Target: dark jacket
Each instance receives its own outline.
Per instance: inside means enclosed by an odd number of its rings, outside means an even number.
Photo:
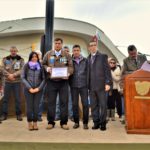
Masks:
[[[69,80],[70,80],[70,85],[71,87],[80,88],[87,87],[87,59],[81,56],[81,58],[79,64],[76,62],[74,58],[73,59],[74,72],[72,76],[71,76]]]
[[[88,86],[89,90],[95,91],[99,90],[103,90],[105,89],[105,85],[111,85],[112,83],[112,79],[109,65],[108,64],[107,55],[103,54],[101,54],[101,53],[97,51],[93,64],[91,62],[91,53],[88,57]]]
[[[44,69],[42,66],[40,70],[34,70],[30,69],[28,63],[26,63],[23,68],[21,76],[23,84],[26,86],[24,87],[28,89],[33,88],[39,88],[41,91],[44,86],[45,82],[45,74]]]

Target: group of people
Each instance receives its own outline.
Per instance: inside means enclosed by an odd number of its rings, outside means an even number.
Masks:
[[[117,111],[118,117],[122,119],[120,120],[124,125],[125,121],[125,117],[124,119],[125,111],[124,104],[123,87],[124,87],[123,84],[125,76],[129,74],[132,74],[133,72],[141,69],[146,71],[150,71],[150,61],[147,60],[146,56],[142,54],[138,54],[137,48],[133,45],[129,45],[127,51],[128,49],[128,52],[129,56],[123,60],[123,66],[120,66],[114,58],[109,58],[108,61],[110,66],[112,78],[113,83],[112,86],[111,90],[108,93],[108,97],[107,104],[108,102],[107,109],[107,119],[105,120],[109,121],[110,119],[113,121],[115,121],[115,108]]]
[[[142,64],[146,61],[146,57],[137,54],[137,48],[133,45],[129,46],[128,49],[129,56],[124,61],[123,67],[120,66],[114,58],[108,58],[108,56],[99,52],[98,49],[98,43],[94,38],[90,41],[88,46],[90,54],[87,58],[83,57],[81,53],[81,49],[80,45],[74,45],[72,49],[72,57],[67,50],[63,50],[63,40],[57,37],[54,41],[54,49],[47,52],[42,60],[38,52],[34,51],[30,53],[29,58],[27,63],[24,63],[24,60],[21,56],[17,55],[17,48],[13,46],[10,49],[11,54],[8,56],[3,58],[2,64],[2,68],[0,68],[0,76],[4,75],[4,95],[2,105],[2,114],[0,120],[2,121],[7,119],[8,113],[8,103],[11,91],[13,91],[16,104],[16,115],[18,121],[22,121],[22,114],[20,106],[21,100],[20,96],[21,84],[23,83],[23,88],[26,101],[27,119],[29,130],[38,130],[37,120],[38,121],[41,100],[46,90],[47,102],[47,118],[48,124],[46,128],[51,129],[55,128],[56,110],[56,102],[59,98],[60,120],[60,127],[65,130],[69,130],[69,126],[67,125],[68,119],[68,106],[69,94],[71,94],[73,117],[74,124],[73,127],[75,129],[79,128],[80,124],[79,107],[79,95],[81,99],[83,114],[83,129],[89,129],[88,123],[89,121],[89,96],[90,98],[90,104],[93,122],[95,124],[92,126],[92,130],[99,129],[103,131],[106,130],[106,125],[110,117],[114,122],[115,118],[115,108],[117,108],[117,112],[120,119],[122,116],[122,102],[121,97],[122,90],[121,85],[124,74],[125,75],[141,68]],[[66,68],[67,72],[66,76],[61,76],[57,77],[53,76],[55,68]],[[70,87],[70,93],[68,92]]]

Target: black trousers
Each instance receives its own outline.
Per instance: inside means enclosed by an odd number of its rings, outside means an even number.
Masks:
[[[31,121],[36,122],[37,122],[38,118],[39,106],[42,95],[42,91],[36,92],[38,93],[33,93],[33,94],[28,91],[28,89],[24,89],[25,99],[26,97],[27,111],[27,121],[29,122],[33,122]]]
[[[107,108],[107,103],[106,92],[103,90],[99,91],[90,91],[90,95],[91,105],[92,116],[94,124],[95,125],[97,126],[102,124],[106,124]]]
[[[47,87],[48,103],[48,109],[47,116],[48,124],[52,124],[55,125],[55,120],[56,106],[56,102],[57,94],[59,93],[60,109],[60,125],[62,125],[67,124],[68,120],[68,82],[67,80],[55,81],[48,79],[47,83]]]
[[[107,107],[109,109],[115,109],[115,106],[117,108],[117,112],[119,116],[122,116],[122,105],[121,96],[117,89],[113,89],[111,95],[108,96],[108,100]]]
[[[73,108],[73,114],[74,122],[79,124],[79,95],[81,96],[81,100],[83,109],[83,124],[88,124],[89,113],[88,100],[88,90],[85,86],[84,88],[71,88],[72,102],[73,106],[72,104]]]

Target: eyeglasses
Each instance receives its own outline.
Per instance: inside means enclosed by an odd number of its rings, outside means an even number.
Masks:
[[[96,44],[92,44],[88,46],[91,46],[89,47],[96,46]]]
[[[14,50],[11,50],[10,52],[14,52],[13,53],[18,51]]]

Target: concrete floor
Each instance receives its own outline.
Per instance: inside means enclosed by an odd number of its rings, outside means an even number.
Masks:
[[[144,135],[126,134],[126,132],[124,126],[120,122],[118,118],[115,122],[110,121],[107,126],[107,130],[106,131],[94,130],[94,132],[91,128],[93,124],[91,119],[89,125],[90,129],[88,130],[83,130],[82,127],[82,123],[80,123],[80,128],[76,129],[72,129],[73,123],[74,122],[69,121],[68,124],[70,128],[70,130],[66,131],[60,128],[59,123],[59,121],[56,122],[56,125],[54,129],[50,130],[46,130],[47,120],[46,122],[46,117],[43,117],[44,121],[39,123],[39,130],[37,131],[28,131],[27,126],[26,118],[21,122],[18,121],[14,118],[10,118],[2,123],[1,125],[0,123],[0,142],[41,142],[62,143],[150,143],[150,135]]]

